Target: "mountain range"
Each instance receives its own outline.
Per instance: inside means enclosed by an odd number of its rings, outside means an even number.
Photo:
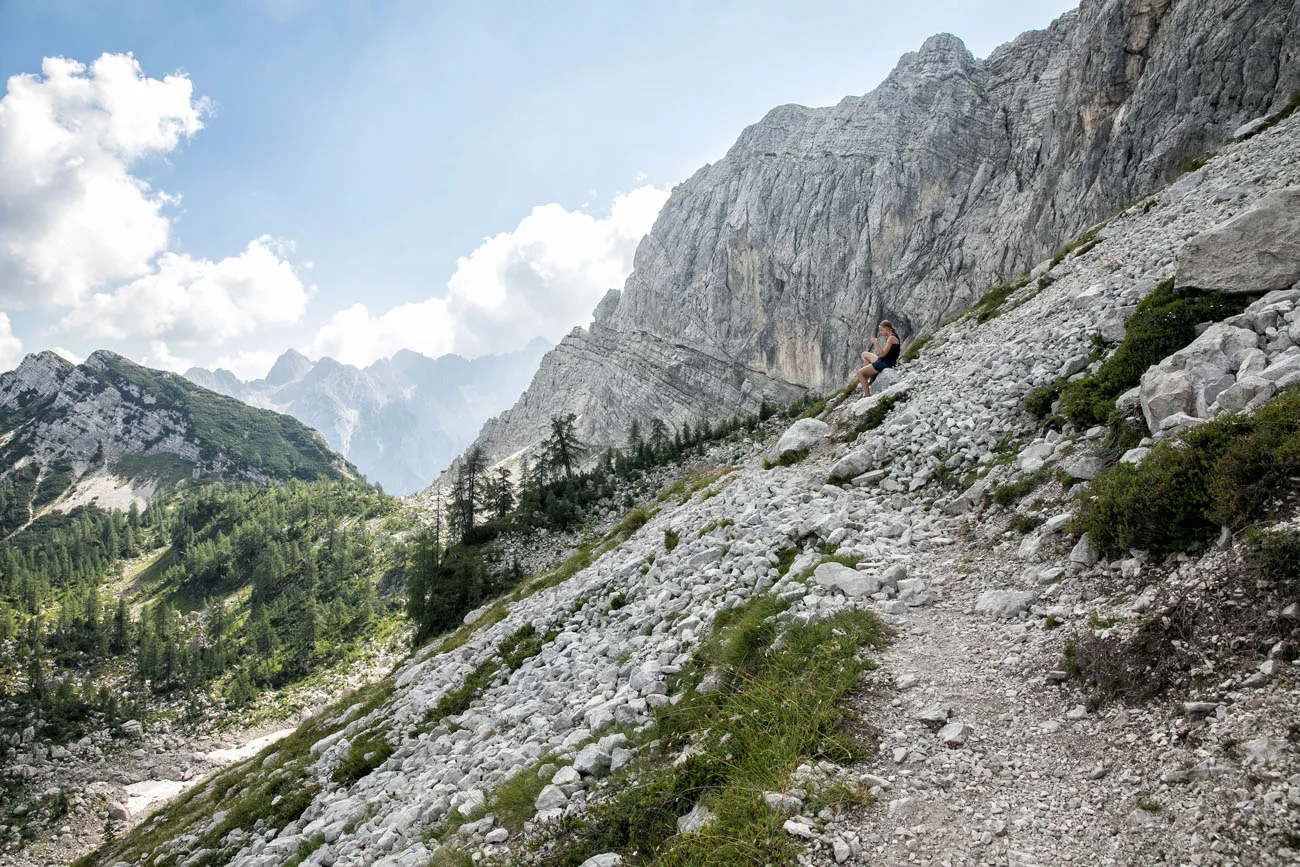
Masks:
[[[280,356],[264,378],[245,382],[226,369],[191,368],[184,375],[194,383],[254,406],[289,414],[322,434],[331,447],[357,466],[367,479],[398,495],[421,490],[471,442],[486,419],[510,405],[526,387],[548,345],[540,337],[514,353],[483,356],[470,360],[452,354],[433,359],[406,349],[361,369],[326,357],[314,362],[292,348]]]

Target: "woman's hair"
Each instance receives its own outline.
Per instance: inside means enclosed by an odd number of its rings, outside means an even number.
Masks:
[[[898,333],[892,323],[888,320],[883,320],[879,323],[880,327],[888,329],[891,334],[895,337],[898,337]]]

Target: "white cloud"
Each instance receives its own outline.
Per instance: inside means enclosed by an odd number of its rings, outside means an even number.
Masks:
[[[13,334],[10,320],[5,312],[0,312],[0,371],[8,371],[16,368],[23,358],[23,347],[21,341]]]
[[[620,288],[631,270],[634,251],[666,200],[669,192],[648,185],[615,197],[608,216],[601,218],[553,204],[537,206],[513,230],[487,239],[467,257],[460,258],[448,285],[448,296],[397,307],[375,317],[360,303],[339,312],[316,333],[307,353],[329,355],[345,363],[366,364],[406,347],[433,356],[452,351],[471,357],[518,348],[539,335],[555,343],[576,325],[588,322],[592,309],[609,288]]]
[[[400,349],[407,348],[434,358],[453,351],[452,321],[448,313],[446,300],[436,298],[393,308],[374,318],[363,304],[358,303],[335,313],[328,323],[318,330],[306,353],[313,357],[329,356],[345,364],[366,366],[378,359],[391,356]]]
[[[6,93],[0,102],[0,251],[0,298],[14,304],[50,306],[74,305],[94,288],[148,274],[151,261],[168,246],[171,225],[161,209],[174,200],[129,173],[132,165],[144,157],[170,152],[201,129],[207,102],[193,97],[192,83],[182,75],[170,75],[160,80],[145,77],[133,55],[105,54],[88,67],[65,58],[44,58],[41,75],[15,75],[8,79]]]
[[[265,377],[274,364],[278,357],[277,353],[267,350],[248,350],[221,356],[217,358],[208,366],[212,369],[225,369],[230,371],[242,380],[247,381]]]
[[[150,342],[148,351],[139,360],[139,364],[148,367],[182,373],[195,365],[191,359],[174,355],[164,341],[158,340]]]
[[[56,330],[83,338],[117,340],[147,337],[179,342],[192,346],[211,346],[253,332],[266,325],[281,325],[296,321],[304,311],[310,294],[284,256],[286,247],[265,236],[251,242],[241,254],[215,262],[167,252],[157,259],[154,272],[107,293],[97,293],[62,318]]]
[[[61,346],[53,346],[51,351],[75,365],[79,365],[84,362],[85,357]]]

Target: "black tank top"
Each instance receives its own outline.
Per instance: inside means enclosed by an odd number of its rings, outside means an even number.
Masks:
[[[885,362],[887,366],[893,367],[900,353],[901,343],[896,339],[885,354],[881,356],[881,360]]]

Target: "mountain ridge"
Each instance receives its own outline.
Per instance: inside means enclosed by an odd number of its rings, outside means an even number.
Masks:
[[[522,392],[548,344],[538,337],[521,350],[471,359],[449,354],[434,359],[406,349],[359,369],[326,356],[314,362],[292,348],[281,355],[265,377],[244,382],[229,371],[192,368],[185,373],[187,379],[251,405],[287,413],[322,433],[329,445],[357,465],[370,480],[399,495],[423,489],[476,435],[483,420],[504,408]]]
[[[1281,106],[1300,85],[1300,53],[1288,36],[1300,23],[1296,4],[1262,2],[1175,3],[1170,0],[1088,0],[1044,29],[1021,35],[980,62],[952,35],[935,36],[901,59],[879,88],[828,108],[778,107],[743,132],[725,157],[677,186],[636,254],[633,271],[620,293],[602,300],[591,328],[571,332],[543,361],[536,377],[516,406],[486,423],[475,444],[493,461],[532,447],[546,436],[551,415],[574,413],[579,437],[593,446],[622,445],[633,420],[645,425],[657,417],[678,428],[718,406],[740,414],[809,390],[827,392],[847,381],[878,319],[891,318],[910,340],[971,302],[983,289],[1029,267],[1112,211],[1171,180],[1184,164],[1228,140],[1237,126]]]
[[[356,469],[331,451],[321,436],[289,416],[247,406],[237,400],[209,391],[175,374],[145,368],[111,351],[97,350],[78,366],[49,351],[28,355],[16,370],[0,375],[0,462],[7,466],[4,476],[29,476],[31,511],[52,506],[66,509],[96,501],[103,507],[143,506],[161,486],[213,478],[247,481],[356,477]]]

